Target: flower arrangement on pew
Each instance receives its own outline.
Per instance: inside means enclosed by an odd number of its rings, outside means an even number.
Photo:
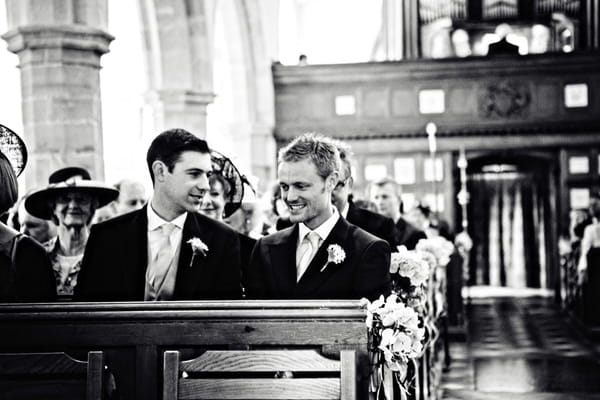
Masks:
[[[385,374],[384,365],[391,370],[401,389],[402,397],[406,398],[408,391],[408,366],[410,361],[418,357],[422,353],[425,333],[420,316],[413,308],[404,304],[401,298],[395,294],[391,294],[385,300],[383,296],[371,303],[366,299],[361,299],[361,305],[366,308],[367,317],[366,324],[370,334],[371,377],[369,390],[375,394],[378,400],[382,395],[386,398],[391,398],[391,385],[384,385]]]
[[[445,268],[454,249],[454,244],[440,237],[419,240],[416,250],[409,250],[404,246],[398,246],[398,252],[391,254],[390,272],[392,280],[392,294],[386,299],[382,297],[372,303],[364,298],[361,302],[366,309],[366,324],[369,330],[370,344],[371,370],[370,391],[376,394],[377,400],[382,396],[388,399],[392,398],[390,382],[385,382],[386,377],[385,368],[389,370],[397,383],[403,399],[407,398],[412,381],[418,384],[418,371],[416,360],[421,357],[430,342],[439,336],[434,322],[443,308],[445,292]],[[412,362],[414,366],[413,376],[409,376],[409,366]]]

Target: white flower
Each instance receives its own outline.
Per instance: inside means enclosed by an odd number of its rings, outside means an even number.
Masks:
[[[330,263],[339,264],[345,260],[346,254],[342,247],[337,244],[330,244],[327,249],[328,255],[328,259],[325,265],[321,268],[320,272],[323,272]]]
[[[190,263],[190,267],[193,265],[194,259],[197,254],[201,254],[205,258],[209,250],[208,246],[200,239],[196,237],[193,237],[186,242],[191,245],[192,249],[192,255]]]
[[[426,261],[422,258],[420,254],[415,251],[409,250],[404,246],[398,246],[398,252],[391,254],[390,274],[397,274],[410,280],[412,286],[419,286],[424,284],[429,278],[429,266]]]

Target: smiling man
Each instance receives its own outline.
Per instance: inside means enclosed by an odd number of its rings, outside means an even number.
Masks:
[[[332,193],[339,180],[340,160],[338,149],[330,139],[314,134],[304,134],[279,151],[278,176],[282,198],[289,210],[292,226],[260,239],[254,248],[248,272],[245,278],[245,287],[250,298],[292,299],[358,299],[362,297],[374,298],[389,292],[389,275],[390,247],[386,242],[347,222],[332,204]]]
[[[239,241],[237,234],[226,225],[198,213],[204,197],[209,189],[209,178],[212,168],[209,146],[205,141],[182,129],[172,129],[162,133],[154,139],[147,153],[147,162],[154,189],[153,195],[149,203],[139,210],[96,224],[92,228],[84,256],[78,285],[75,292],[75,300],[94,301],[235,299],[241,296],[240,276]],[[191,239],[200,239],[200,247],[192,248]]]

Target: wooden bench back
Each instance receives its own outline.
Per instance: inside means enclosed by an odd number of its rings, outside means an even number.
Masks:
[[[187,361],[179,361],[179,351],[165,351],[164,356],[164,365],[163,400],[187,399],[218,399],[222,400],[251,399],[293,399],[356,400],[356,356],[355,351],[340,350],[340,361],[327,359],[313,350],[257,350],[253,351],[208,351],[195,359]]]
[[[104,360],[102,351],[90,351],[88,355],[88,361],[78,361],[61,352],[37,353],[0,353],[0,398],[13,400],[24,399],[73,399],[102,400]]]

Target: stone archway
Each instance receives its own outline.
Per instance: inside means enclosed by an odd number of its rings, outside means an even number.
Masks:
[[[277,6],[277,2],[259,2],[255,0],[236,1],[226,4],[218,0],[138,0],[140,7],[147,80],[149,89],[145,97],[146,104],[152,110],[155,133],[172,126],[184,127],[202,137],[207,137],[207,106],[213,102],[216,96],[228,97],[228,107],[221,107],[217,134],[228,136],[217,142],[229,145],[235,143],[236,158],[245,171],[257,176],[261,182],[267,182],[274,175],[275,147],[272,134],[274,123],[273,88],[270,65],[271,55],[268,51],[269,44],[264,29],[264,20]],[[227,47],[229,71],[214,71],[216,22],[220,18],[227,33],[227,40],[222,41]],[[215,73],[228,82],[226,90],[221,93],[215,92],[214,79]]]

